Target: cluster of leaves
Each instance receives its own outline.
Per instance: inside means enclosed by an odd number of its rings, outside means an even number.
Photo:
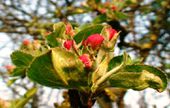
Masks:
[[[76,89],[83,92],[91,93],[94,95],[108,87],[117,87],[129,89],[142,90],[149,87],[153,88],[160,92],[161,92],[166,88],[167,84],[167,79],[165,74],[160,70],[151,66],[141,64],[139,60],[132,60],[129,55],[125,53],[119,56],[114,56],[114,47],[119,34],[120,33],[113,30],[110,26],[106,25],[91,25],[80,30],[77,27],[74,31],[70,23],[66,24],[62,22],[58,23],[54,24],[53,29],[54,31],[46,36],[44,41],[33,42],[21,48],[21,50],[15,51],[11,54],[12,61],[16,67],[11,74],[13,77],[20,76],[27,76],[33,81],[45,86],[56,88]]]

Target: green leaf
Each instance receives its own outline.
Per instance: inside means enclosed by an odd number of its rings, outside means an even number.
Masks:
[[[84,29],[77,33],[74,37],[74,39],[76,43],[80,43],[81,41],[85,39],[89,36],[93,34],[98,33],[100,34],[104,26],[102,25],[94,25],[90,26]]]
[[[14,78],[9,80],[8,81],[6,84],[7,86],[11,86],[18,78]]]
[[[108,68],[109,71],[115,67],[120,65],[123,61],[123,55],[119,55],[121,56],[117,56],[111,59],[109,63]]]
[[[13,71],[11,75],[12,76],[24,76],[26,72],[27,67],[16,67]]]
[[[15,65],[20,67],[21,65],[21,67],[24,66],[28,66],[31,61],[32,61],[33,57],[33,56],[24,52],[20,51],[16,51],[11,54],[12,61]]]
[[[114,74],[118,73],[126,64],[128,55],[127,55],[125,51],[123,55],[123,60],[121,64],[115,67],[109,71],[108,72],[104,72],[106,73],[104,74],[94,82],[91,88],[91,89],[93,93],[98,89],[102,87],[101,84],[102,84],[108,81],[109,77]]]
[[[96,3],[100,3],[102,1],[100,0],[95,0]]]
[[[69,86],[84,85],[86,80],[84,79],[85,74],[83,64],[74,53],[72,53],[60,48],[56,48],[52,49],[52,60],[54,68],[56,71],[58,75],[67,86],[69,82]]]
[[[115,67],[120,65],[123,61],[123,55],[118,55],[120,56],[116,56],[111,59],[108,66],[108,71],[109,71]],[[142,60],[141,58],[137,58],[133,60],[131,58],[128,54],[127,57],[126,65],[132,65],[136,64],[134,65],[141,64]]]
[[[99,78],[105,74],[106,74],[108,66],[109,61],[109,57],[107,55],[102,62],[98,65],[96,70],[92,73],[92,83],[95,83]]]
[[[17,69],[16,67],[12,73],[12,76],[17,76],[24,75],[26,70],[26,69],[32,61],[33,60],[33,56],[22,51],[16,51],[12,53],[11,56],[12,62],[15,63],[13,64],[17,66]]]
[[[107,20],[107,16],[104,14],[100,14],[102,15],[98,15],[93,21],[94,24],[98,24],[106,21]]]
[[[115,74],[112,74],[109,81],[111,86],[114,87],[118,87],[137,90],[142,90],[149,87],[155,89],[159,92],[161,92],[166,88],[167,84],[167,78],[165,74],[166,73],[164,73],[158,69],[151,66],[143,65],[127,65],[119,72]]]
[[[127,19],[128,18],[128,14],[127,16],[126,14],[121,12],[115,11],[114,13],[118,19]]]
[[[66,28],[64,23],[62,22],[60,22],[53,25],[54,32],[53,32],[46,37],[47,39],[47,43],[52,47],[56,47],[60,45],[62,43],[59,42],[60,38],[66,38],[65,31]]]
[[[32,63],[29,67],[28,69],[27,76],[34,81],[42,85],[55,88],[73,88],[87,85],[87,79],[85,80],[86,77],[84,77],[86,73],[84,72],[84,68],[82,63],[78,58],[78,57],[74,55],[74,54],[63,49],[56,47],[58,48],[53,48],[53,49],[35,58]]]
[[[65,85],[61,80],[59,76],[57,75],[55,70],[53,66],[51,55],[51,51],[49,51],[35,58],[32,63],[29,67],[27,72],[27,76],[32,80],[35,82],[39,83],[39,84],[54,88],[58,88],[65,87]]]
[[[68,63],[64,60],[67,59],[67,55],[66,58],[64,54],[62,58],[62,52],[64,51],[59,51],[61,50],[57,48],[53,49],[52,49],[52,60],[54,68],[56,71],[58,75],[63,82],[64,84],[68,85],[67,78],[67,77],[64,73],[66,72],[63,71],[63,67],[67,65]]]

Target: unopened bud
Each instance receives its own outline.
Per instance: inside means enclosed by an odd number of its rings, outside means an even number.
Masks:
[[[112,28],[108,28],[107,30],[109,34],[109,40],[111,40],[115,35],[116,37],[117,31],[116,30]]]
[[[86,68],[91,68],[92,64],[92,63],[88,54],[84,54],[82,55],[78,58],[82,61]]]
[[[83,43],[86,47],[86,45],[92,46],[90,47],[94,50],[100,47],[104,39],[104,37],[99,34],[92,34],[94,35],[90,35],[86,40],[85,39]]]
[[[26,39],[24,39],[22,43],[24,44],[22,45],[28,46],[30,44],[30,40]]]
[[[70,50],[73,45],[74,41],[72,40],[66,40],[64,43],[64,47],[68,50]]]
[[[13,69],[17,68],[13,65],[6,65],[5,68],[9,71],[13,71]]]

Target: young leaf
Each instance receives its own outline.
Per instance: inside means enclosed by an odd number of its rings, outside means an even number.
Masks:
[[[33,56],[24,52],[20,51],[16,51],[11,54],[12,61],[15,65],[20,67],[27,66],[28,66],[31,61],[32,61],[33,57]]]
[[[107,20],[107,16],[104,14],[100,14],[102,15],[98,15],[93,21],[94,24],[97,24],[105,22]]]
[[[111,59],[108,66],[108,70],[110,70],[117,66],[119,66],[123,61],[123,55],[119,55],[121,56],[117,56]]]
[[[27,70],[27,76],[32,80],[40,84],[50,87],[54,88],[58,88],[65,87],[65,85],[62,81],[60,77],[57,75],[55,70],[53,66],[51,55],[51,51],[49,51],[37,57],[33,60],[31,64]]]
[[[86,28],[77,33],[74,37],[74,39],[76,43],[80,43],[81,41],[85,39],[89,36],[93,34],[98,33],[100,34],[101,31],[104,26],[102,25],[93,25],[91,26]]]
[[[73,88],[86,85],[85,74],[84,70],[83,65],[79,59],[73,53],[63,50],[65,49],[60,48],[56,47],[58,48],[53,48],[53,49],[35,58],[32,63],[29,67],[28,69],[27,76],[34,81],[38,83],[49,87],[58,88]]]
[[[62,79],[64,83],[68,85],[68,82],[70,86],[75,86],[80,84],[81,86],[81,83],[84,85],[83,83],[87,80],[81,80],[85,78],[84,68],[82,63],[75,54],[72,53],[60,48],[55,48],[53,49],[52,50],[52,60],[54,68],[56,71],[58,75]]]
[[[123,55],[123,59],[121,63],[122,64],[120,64],[109,71],[107,72],[102,76],[95,82],[93,84],[91,88],[91,89],[93,93],[99,88],[101,88],[99,86],[105,82],[107,82],[111,75],[118,73],[126,64],[128,55],[127,55],[125,51]]]
[[[118,19],[125,19],[129,17],[124,13],[116,11],[114,13]]]
[[[12,73],[12,76],[20,76],[25,74],[27,68],[32,61],[33,60],[33,56],[22,51],[16,51],[12,53],[11,56],[12,62],[17,66]]]
[[[60,42],[56,39],[62,38],[66,38],[64,37],[65,35],[65,30],[66,28],[64,23],[62,22],[60,22],[53,25],[54,32],[53,32],[47,36],[47,40],[48,44],[52,47],[56,47],[60,45]]]
[[[119,65],[123,62],[123,55],[118,55],[120,56],[116,56],[110,60],[108,67],[108,71]],[[136,64],[134,65],[139,64],[141,64],[142,59],[137,58],[137,59],[132,60],[128,54],[127,56],[126,65],[131,65]]]
[[[12,72],[11,76],[24,76],[26,72],[27,67],[16,67]]]
[[[127,65],[119,72],[115,74],[112,74],[109,81],[111,86],[114,87],[118,87],[137,90],[142,90],[149,87],[155,89],[159,92],[161,92],[166,88],[167,84],[167,78],[165,74],[166,73],[164,73],[158,69],[151,66],[143,65]]]
[[[67,65],[63,63],[67,63],[64,61],[66,60],[62,58],[64,57],[60,57],[63,55],[60,55],[60,52],[62,51],[57,51],[58,48],[56,48],[52,50],[52,60],[54,68],[56,71],[58,75],[65,84],[68,85],[67,78],[66,74],[65,76],[63,69],[62,71],[62,65],[66,66],[64,65]]]
[[[109,56],[105,57],[103,61],[99,64],[97,68],[92,74],[92,83],[95,83],[99,78],[105,74],[106,74],[108,66],[109,61],[109,57],[107,57]]]

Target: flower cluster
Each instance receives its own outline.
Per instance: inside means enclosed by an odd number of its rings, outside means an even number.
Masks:
[[[107,37],[100,34],[96,34],[98,33],[94,34],[93,34],[87,37],[86,39],[82,40],[82,45],[86,50],[87,48],[90,52],[92,51],[96,51],[101,48],[103,43]],[[89,68],[88,69],[92,67],[92,65],[91,54],[87,52],[82,53],[84,54],[80,54],[78,53],[79,58],[82,62],[84,64],[85,68]],[[78,50],[80,49],[76,48],[76,44],[73,39],[68,39],[64,41],[63,46],[67,51],[75,51],[79,52]],[[111,28],[106,29],[107,35],[108,33],[108,39],[106,39],[110,41],[112,40],[115,35],[116,37],[117,32],[116,30],[110,27]],[[70,24],[67,24],[66,27],[66,32],[64,33],[69,34],[73,31],[73,30]],[[75,35],[69,35],[72,37]]]

